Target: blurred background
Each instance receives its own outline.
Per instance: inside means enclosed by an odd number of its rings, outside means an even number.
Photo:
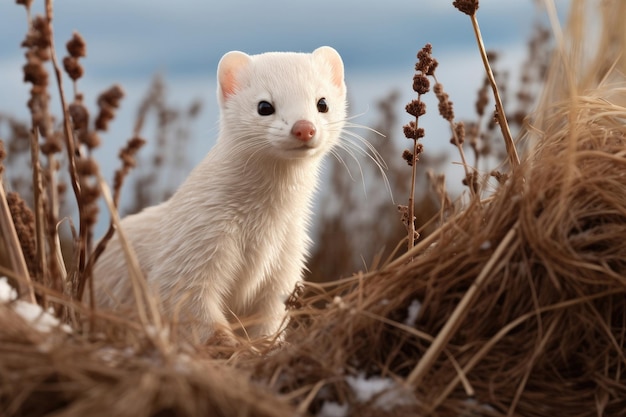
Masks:
[[[118,151],[132,135],[141,103],[152,103],[141,135],[150,143],[140,151],[140,164],[125,186],[121,206],[122,214],[165,199],[209,150],[217,135],[218,110],[215,95],[215,69],[222,54],[234,49],[252,54],[270,51],[311,51],[321,45],[335,46],[344,59],[352,122],[379,130],[385,135],[384,139],[364,129],[350,128],[370,141],[386,159],[391,190],[387,189],[381,173],[371,160],[363,156],[358,158],[361,168],[349,161],[346,168],[329,156],[325,173],[328,177],[318,195],[313,233],[316,244],[310,267],[312,280],[330,279],[374,266],[376,257],[387,257],[406,232],[397,212],[396,204],[406,204],[411,170],[401,158],[402,149],[411,145],[402,135],[402,126],[412,119],[403,108],[416,95],[411,89],[416,52],[429,42],[433,47],[433,56],[440,62],[436,75],[453,102],[457,121],[466,120],[481,126],[482,150],[497,162],[499,137],[489,146],[490,116],[478,117],[475,103],[485,77],[469,18],[453,8],[452,1],[416,1],[388,0],[381,2],[318,0],[313,2],[232,0],[218,3],[198,0],[171,1],[149,0],[90,2],[78,0],[55,1],[54,36],[60,58],[65,55],[64,44],[76,30],[87,40],[87,57],[82,60],[85,72],[78,84],[88,107],[94,107],[98,95],[113,84],[121,84],[126,94],[95,155],[106,178],[112,178]],[[540,0],[482,0],[477,15],[487,49],[496,52],[491,59],[505,94],[507,112],[520,120],[531,108],[543,73],[526,73],[528,59],[546,63],[550,51],[549,28]],[[443,186],[454,199],[465,191],[458,152],[450,143],[450,126],[437,114],[437,101],[431,93],[426,98],[428,113],[419,122],[425,128],[424,151],[418,176],[418,225],[424,224],[441,210]],[[29,85],[22,83],[23,50],[19,46],[25,36],[27,21],[24,7],[7,1],[0,3],[0,115],[28,122]],[[96,228],[96,235],[103,234],[109,219],[104,209]],[[555,1],[561,20],[566,16],[569,0]],[[0,124],[0,138],[8,140],[12,134],[9,124]],[[428,180],[427,171],[446,175],[445,179]],[[33,13],[43,13],[43,1],[34,1]],[[57,97],[53,95],[51,104],[54,114],[60,114]],[[479,165],[482,174],[497,166]],[[71,83],[66,79],[66,92],[70,95]],[[494,111],[491,102],[486,113]]]

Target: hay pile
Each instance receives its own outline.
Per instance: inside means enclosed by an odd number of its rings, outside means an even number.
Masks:
[[[626,58],[626,31],[617,17],[626,15],[625,3],[605,2],[604,36],[597,41],[594,58],[581,53],[586,30],[582,3],[574,2],[572,23],[553,65],[542,102],[526,136],[527,149],[517,170],[486,199],[475,199],[411,251],[371,273],[359,274],[328,286],[310,285],[306,296],[291,300],[293,318],[285,345],[276,349],[238,350],[228,359],[216,359],[216,352],[208,347],[181,346],[150,327],[123,328],[117,332],[87,334],[57,332],[43,335],[20,322],[6,305],[0,312],[0,409],[8,416],[56,415],[179,416],[221,415],[226,416],[346,415],[365,416],[618,416],[626,414],[626,106]]]
[[[325,381],[329,400],[354,402],[354,395],[346,387],[342,375],[358,370],[401,377],[416,390],[417,402],[410,410],[419,415],[616,416],[626,412],[626,273],[626,127],[599,98],[588,97],[579,108],[563,107],[547,121],[560,129],[550,135],[550,142],[542,142],[509,181],[487,202],[476,202],[438,231],[430,248],[427,241],[410,254],[415,258],[406,264],[407,256],[342,288],[344,295],[324,310],[300,321],[290,339],[295,343],[262,366],[281,372],[280,390],[290,391],[299,385]],[[421,309],[414,328],[405,326],[412,300],[421,300]],[[477,414],[461,413],[475,406]],[[573,130],[570,118],[577,120]]]

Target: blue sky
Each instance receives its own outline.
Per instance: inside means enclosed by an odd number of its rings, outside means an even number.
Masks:
[[[113,169],[118,149],[130,135],[137,105],[154,74],[160,72],[165,76],[173,103],[187,103],[198,96],[207,105],[194,131],[194,143],[189,150],[192,162],[197,163],[208,150],[216,135],[217,107],[215,97],[215,70],[220,57],[227,51],[236,49],[251,53],[270,51],[310,51],[321,45],[332,45],[343,55],[352,113],[366,113],[357,123],[367,124],[374,115],[375,101],[393,89],[400,89],[407,100],[413,97],[410,88],[416,51],[429,41],[440,64],[438,74],[455,104],[457,115],[473,115],[473,100],[484,75],[469,18],[453,8],[451,0],[386,0],[377,2],[326,0],[304,1],[286,0],[232,0],[219,2],[196,0],[109,0],[105,1],[61,0],[55,2],[55,40],[62,56],[65,52],[62,47],[75,29],[87,40],[88,56],[83,61],[86,72],[79,85],[92,109],[98,94],[114,83],[122,84],[127,95],[98,155],[106,174]],[[532,22],[537,12],[534,0],[481,0],[478,17],[487,47],[501,52],[505,64],[514,70],[524,58],[526,41],[532,30]],[[1,1],[0,9],[0,112],[27,117],[28,86],[22,83],[23,51],[18,47],[24,37],[26,20],[24,8],[11,1]],[[432,132],[445,131],[448,127],[439,121],[426,121],[427,137],[424,141],[428,150],[428,123],[433,123]],[[569,0],[556,0],[560,13],[565,16]],[[35,13],[43,11],[43,0],[35,0]]]
[[[57,42],[68,38],[73,30],[79,30],[87,40],[90,54],[85,62],[91,75],[146,76],[159,69],[185,74],[210,73],[222,54],[233,49],[256,53],[272,50],[297,50],[308,51],[325,44],[332,45],[342,53],[347,67],[356,69],[393,67],[410,63],[417,46],[428,42],[449,52],[474,47],[474,40],[467,17],[456,11],[448,0],[388,0],[377,2],[322,0],[310,1],[270,0],[261,2],[249,0],[233,0],[220,2],[193,0],[170,1],[146,0],[93,2],[77,0],[55,1],[55,26]],[[479,18],[486,42],[496,48],[525,41],[533,14],[533,0],[481,0]],[[0,15],[3,23],[0,27],[0,59],[5,60],[20,54],[15,45],[23,37],[25,21],[23,8],[7,1],[0,4]],[[43,1],[39,0],[33,8],[40,11]]]

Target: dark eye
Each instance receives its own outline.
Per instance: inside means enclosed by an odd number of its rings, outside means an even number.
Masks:
[[[263,116],[267,116],[273,114],[275,111],[273,105],[266,101],[262,101],[258,103],[258,105],[257,110],[259,115]],[[319,104],[318,107],[319,109]]]
[[[317,103],[317,108],[320,113],[324,113],[328,112],[329,108],[327,103],[326,102],[325,98],[321,98]]]

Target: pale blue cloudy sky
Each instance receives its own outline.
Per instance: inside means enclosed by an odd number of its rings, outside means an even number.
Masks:
[[[137,105],[155,72],[164,74],[173,102],[187,103],[194,98],[201,98],[207,106],[194,129],[194,142],[188,151],[194,164],[208,151],[216,135],[217,107],[215,99],[215,69],[220,58],[225,52],[235,49],[251,53],[270,51],[310,51],[321,45],[332,45],[343,55],[352,113],[366,113],[356,122],[366,124],[375,116],[375,101],[393,89],[400,89],[407,100],[413,97],[410,89],[416,51],[428,42],[433,45],[435,57],[441,62],[437,73],[455,103],[457,115],[472,116],[475,93],[482,81],[483,72],[469,18],[453,8],[451,0],[388,0],[373,2],[350,0],[318,0],[310,1],[280,0],[232,0],[219,2],[204,0],[109,0],[103,1],[59,0],[55,3],[55,41],[60,48],[76,29],[87,41],[88,56],[83,61],[86,72],[79,85],[93,109],[98,93],[115,83],[123,85],[127,95],[98,155],[108,177],[115,164],[117,150],[130,136]],[[523,59],[533,20],[541,11],[533,0],[481,0],[478,17],[487,48],[498,50],[504,63],[514,71]],[[26,20],[24,8],[11,1],[1,1],[0,9],[0,112],[27,117],[28,86],[22,83],[23,52],[19,46],[24,37]],[[561,15],[565,17],[569,0],[555,0]],[[448,127],[434,120],[425,124],[433,123],[433,132]],[[35,0],[35,13],[43,11],[43,0]]]
[[[67,39],[73,30],[79,30],[88,41],[90,54],[86,62],[92,75],[147,76],[157,69],[190,74],[210,72],[222,54],[233,48],[255,53],[273,50],[298,50],[307,51],[324,44],[332,45],[341,51],[349,68],[384,68],[407,64],[412,60],[412,51],[427,41],[447,51],[463,50],[472,46],[474,41],[467,17],[457,12],[448,0],[388,0],[377,2],[322,0],[311,1],[277,0],[260,1],[246,0],[215,1],[183,0],[176,2],[157,0],[109,0],[105,1],[61,0],[55,2],[55,26],[58,40]],[[486,42],[499,47],[523,42],[533,15],[533,0],[482,0],[479,15]],[[16,55],[15,45],[23,36],[25,22],[23,7],[8,1],[0,3],[0,59],[5,60]],[[35,1],[34,9],[41,10],[43,1]]]

